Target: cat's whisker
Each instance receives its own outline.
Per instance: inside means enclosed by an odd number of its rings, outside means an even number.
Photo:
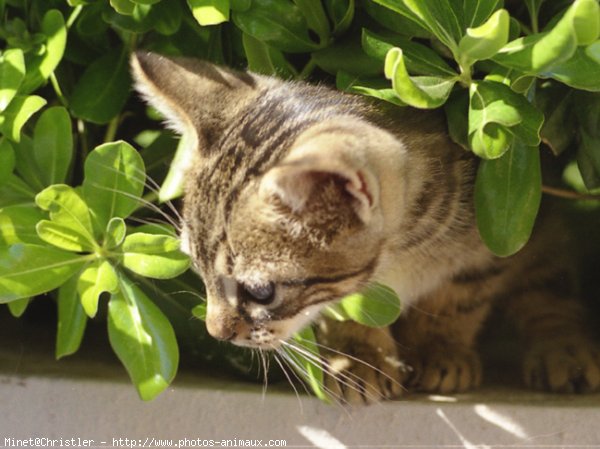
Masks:
[[[318,342],[316,341],[311,342],[321,349],[323,349],[344,357],[346,357],[371,369],[377,372],[383,376],[394,384],[400,387],[406,391],[406,388],[401,384],[382,370],[371,364],[363,360],[349,354],[345,353],[341,351]],[[297,338],[302,341],[308,341],[299,337]]]
[[[337,371],[332,369],[331,366],[325,358],[318,356],[303,348],[295,344],[289,342],[285,342],[285,345],[302,355],[308,362],[321,369],[332,377],[336,379],[337,382],[357,392],[361,395],[366,397],[373,402],[377,402],[379,398],[376,397],[368,392],[363,386],[365,381],[358,376],[350,372]]]
[[[262,366],[263,376],[262,401],[266,400],[265,399],[268,386],[268,371],[269,367],[268,366],[267,357],[264,352],[261,348],[258,348],[258,352]]]
[[[279,350],[276,350],[273,354],[273,358],[280,368],[294,392],[298,402],[301,414],[304,413],[303,409],[303,405],[301,400],[300,395],[293,381],[289,375],[282,361],[280,361],[278,356],[280,355]],[[308,394],[308,391],[303,381],[301,384]],[[298,377],[296,373],[292,370],[294,376]]]
[[[296,376],[300,380],[303,385],[306,384],[307,380],[310,376],[306,368],[303,367],[298,361],[293,358],[291,353],[283,351],[279,353],[286,362],[293,372],[298,373],[305,379],[303,379],[297,375]],[[343,410],[349,415],[346,406],[351,405],[348,401],[342,397],[325,385],[321,384],[320,386],[327,395],[328,399],[334,402],[337,406]]]

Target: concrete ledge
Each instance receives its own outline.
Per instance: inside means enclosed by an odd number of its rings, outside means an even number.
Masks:
[[[58,362],[52,359],[52,329],[36,329],[13,320],[11,324],[0,328],[0,447],[12,442],[4,438],[25,439],[36,437],[91,440],[90,446],[108,447],[134,442],[138,445],[164,442],[150,440],[172,439],[173,447],[181,439],[188,438],[188,447],[199,440],[262,440],[263,445],[272,440],[285,440],[287,447],[349,448],[354,447],[391,448],[457,447],[474,448],[507,446],[514,447],[600,447],[600,395],[579,396],[534,394],[517,388],[488,386],[476,393],[449,397],[414,395],[401,401],[384,403],[366,408],[346,409],[327,405],[307,396],[298,398],[282,385],[271,386],[263,396],[261,386],[221,377],[202,375],[188,371],[181,372],[172,387],[153,402],[145,403],[139,400],[124,371],[104,349],[98,350],[96,344],[86,346],[80,355]]]

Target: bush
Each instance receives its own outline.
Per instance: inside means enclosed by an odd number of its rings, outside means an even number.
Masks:
[[[336,84],[338,89],[383,100],[402,107],[445,108],[451,138],[482,158],[476,182],[475,204],[480,235],[494,253],[507,257],[527,243],[543,191],[588,201],[595,208],[600,180],[600,16],[597,0],[528,0],[521,2],[491,0],[148,0],[0,0],[2,48],[0,62],[0,303],[7,303],[13,315],[20,316],[32,298],[49,292],[58,304],[57,358],[77,352],[87,321],[99,312],[99,299],[109,295],[107,317],[109,340],[143,399],[151,399],[165,389],[176,375],[179,351],[172,323],[185,341],[199,342],[206,359],[219,358],[234,367],[247,363],[236,350],[222,356],[207,337],[199,320],[189,321],[190,310],[201,319],[204,304],[187,257],[178,251],[177,222],[158,204],[176,198],[182,187],[169,170],[169,161],[185,148],[167,131],[162,130],[156,112],[145,108],[132,95],[127,55],[138,47],[166,54],[192,56],[283,78],[319,80]],[[379,311],[383,319],[367,322],[383,304],[372,303],[366,314],[363,305],[374,298],[368,291],[348,298],[330,314],[381,326],[397,316],[398,306]],[[551,150],[558,158],[567,187],[542,186],[539,148]],[[309,375],[318,394],[321,371],[311,367]],[[314,338],[308,329],[298,340]]]

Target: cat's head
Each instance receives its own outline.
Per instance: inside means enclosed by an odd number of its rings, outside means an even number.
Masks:
[[[370,280],[382,262],[386,227],[391,218],[385,205],[391,201],[402,202],[402,190],[390,190],[388,177],[400,174],[395,161],[403,150],[397,139],[364,118],[376,113],[356,98],[326,89],[222,68],[197,60],[168,58],[148,53],[139,53],[131,58],[137,88],[148,102],[164,114],[170,126],[187,137],[197,151],[185,164],[184,229],[181,242],[203,279],[207,290],[207,328],[214,337],[245,346],[272,348],[307,324],[327,304],[361,288]]]

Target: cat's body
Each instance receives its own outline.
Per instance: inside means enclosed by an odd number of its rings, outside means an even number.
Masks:
[[[332,369],[359,376],[361,388],[349,389],[330,379],[330,389],[352,401],[397,395],[404,385],[428,391],[462,391],[479,384],[481,373],[473,342],[493,303],[502,303],[530,344],[525,363],[525,381],[535,387],[561,391],[594,390],[600,383],[599,357],[585,333],[580,305],[572,298],[571,275],[565,267],[561,233],[550,221],[518,255],[503,260],[492,255],[480,240],[475,226],[472,195],[477,160],[450,141],[440,114],[375,106],[363,99],[324,88],[222,69],[199,61],[170,59],[140,52],[132,61],[139,91],[166,116],[177,131],[189,134],[199,150],[187,164],[184,206],[184,243],[205,283],[208,296],[207,326],[212,336],[250,347],[274,348],[318,315],[321,307],[376,280],[394,288],[406,307],[400,320],[389,329],[373,330],[356,324],[320,320],[319,339],[324,344],[368,362],[369,366],[331,351]]]

